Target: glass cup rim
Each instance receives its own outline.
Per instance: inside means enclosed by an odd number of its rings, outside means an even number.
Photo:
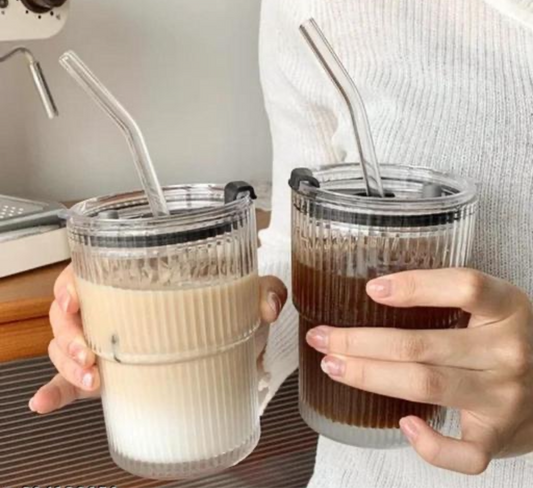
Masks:
[[[176,207],[173,203],[187,202],[192,206],[182,212],[174,213],[168,216],[143,216],[136,218],[115,219],[111,218],[98,218],[97,215],[101,212],[136,208],[145,214],[149,212],[148,202],[144,190],[136,190],[104,195],[90,198],[77,203],[69,209],[63,212],[63,216],[70,228],[95,232],[102,231],[133,231],[137,232],[150,231],[168,231],[172,229],[184,228],[192,225],[196,228],[206,225],[212,225],[214,221],[238,218],[241,212],[249,209],[253,205],[253,201],[248,195],[228,203],[224,203],[224,186],[219,184],[207,184],[189,184],[171,185],[163,187],[163,192],[171,210]],[[186,197],[192,197],[203,198],[211,200],[212,205],[202,205],[194,206],[195,201]]]
[[[443,212],[472,203],[477,202],[477,182],[468,177],[423,166],[388,164],[380,164],[381,173],[385,189],[387,191],[387,180],[408,181],[407,177],[430,180],[434,179],[446,185],[451,192],[439,197],[411,198],[385,198],[348,194],[322,187],[318,188],[306,181],[302,181],[299,189],[291,190],[302,197],[315,199],[318,203],[329,205],[341,206],[348,211],[352,209],[361,212],[392,214]],[[362,181],[363,175],[361,165],[357,163],[341,163],[310,167],[314,177],[318,179],[320,183],[326,184],[347,179],[339,176],[350,173]]]

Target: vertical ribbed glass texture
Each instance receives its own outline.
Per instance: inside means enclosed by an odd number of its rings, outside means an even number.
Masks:
[[[387,192],[394,194],[395,198],[371,198],[364,196],[364,184],[359,165],[335,165],[313,172],[321,184],[320,190],[304,183],[292,196],[293,299],[300,316],[300,411],[305,421],[318,433],[344,443],[364,447],[383,448],[398,447],[406,443],[397,423],[405,415],[417,415],[437,429],[443,425],[446,411],[438,406],[415,403],[361,391],[333,381],[321,371],[320,362],[323,356],[305,343],[306,332],[318,325],[329,325],[339,327],[381,327],[415,329],[440,329],[466,326],[465,316],[460,310],[447,308],[393,308],[377,304],[368,297],[365,290],[368,281],[379,276],[411,269],[430,269],[467,266],[470,258],[477,206],[475,187],[464,179],[426,169],[383,165],[383,181]],[[443,192],[441,197],[422,198],[424,184],[437,184]]]
[[[259,324],[259,288],[256,252],[257,243],[254,207],[249,197],[224,205],[223,189],[215,186],[167,187],[165,194],[172,216],[151,218],[146,200],[141,192],[89,200],[74,207],[68,218],[68,233],[86,338],[97,355],[102,379],[102,399],[111,454],[117,464],[132,473],[149,478],[168,479],[200,476],[219,471],[239,462],[255,448],[260,434],[254,340],[253,335]],[[118,219],[109,219],[109,211],[118,212]]]

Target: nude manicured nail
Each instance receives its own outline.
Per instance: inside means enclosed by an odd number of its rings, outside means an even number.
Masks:
[[[324,372],[330,376],[343,377],[345,370],[345,363],[341,359],[334,357],[325,357],[321,363],[321,367]]]
[[[367,286],[367,292],[372,296],[378,298],[386,298],[392,296],[392,282],[387,279],[375,279],[377,280],[370,281]]]
[[[93,387],[94,381],[94,375],[91,373],[85,373],[83,376],[82,381],[83,388],[90,389]]]
[[[418,437],[419,431],[418,427],[415,422],[411,419],[407,418],[400,419],[400,427],[402,431],[409,441],[412,442]]]
[[[69,346],[69,353],[72,358],[81,366],[86,366],[88,355],[87,347],[84,341],[79,338],[75,338]]]
[[[326,328],[318,327],[313,329],[312,329],[307,333],[306,337],[307,343],[317,350],[321,352],[327,351],[329,340],[328,332]]]
[[[67,288],[64,288],[59,294],[56,300],[60,308],[64,313],[68,313],[68,308],[71,300],[71,296]]]
[[[281,311],[282,306],[280,298],[278,297],[276,293],[272,292],[269,292],[267,300],[269,305],[272,310],[273,310],[277,317]]]

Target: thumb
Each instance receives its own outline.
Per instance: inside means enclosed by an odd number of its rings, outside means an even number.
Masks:
[[[400,419],[400,428],[420,457],[431,465],[465,474],[476,475],[485,471],[492,458],[491,452],[496,440],[493,436],[486,432],[482,434],[478,431],[476,436],[471,429],[463,430],[462,439],[456,439],[444,436],[430,427],[421,419],[415,416],[409,416]]]
[[[262,321],[269,324],[276,321],[287,299],[287,290],[284,284],[279,278],[272,276],[265,276],[260,278],[260,312]]]

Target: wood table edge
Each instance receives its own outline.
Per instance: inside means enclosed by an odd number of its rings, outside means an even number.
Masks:
[[[51,304],[53,300],[53,295],[47,298],[25,299],[17,301],[7,302],[3,303],[0,318],[0,327],[15,322],[22,322],[36,318],[42,317],[48,315]]]
[[[4,362],[39,357],[47,354],[49,344],[53,337],[52,331],[48,316],[21,321],[1,324],[0,327],[0,362]]]

